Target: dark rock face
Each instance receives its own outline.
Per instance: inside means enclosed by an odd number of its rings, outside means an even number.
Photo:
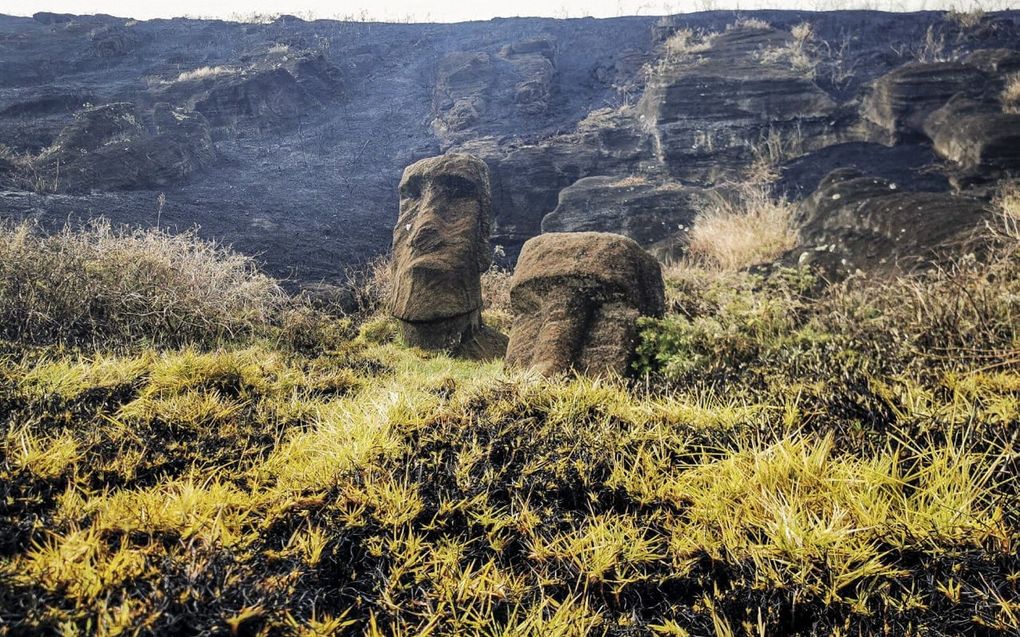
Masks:
[[[964,58],[965,63],[976,67],[987,73],[993,74],[1004,75],[1020,72],[1020,51],[1006,48],[998,48],[994,49],[983,49],[975,51]]]
[[[215,153],[208,125],[201,114],[172,109],[168,104],[158,104],[152,112],[152,131],[145,127],[134,105],[129,103],[115,103],[80,111],[73,123],[62,130],[53,145],[43,151],[32,163],[33,170],[55,191],[79,192],[91,189],[108,190],[150,188],[171,185],[213,162]]]
[[[840,118],[835,101],[808,77],[776,63],[756,59],[754,52],[787,46],[791,35],[774,29],[738,28],[719,35],[692,57],[661,68],[647,86],[638,108],[644,123],[653,133],[656,155],[673,176],[702,185],[709,185],[721,179],[737,177],[752,157],[752,146],[772,133],[788,139],[797,137],[799,145],[810,148],[842,141],[849,133],[832,124]]]
[[[887,143],[895,143],[902,140],[916,140],[925,134],[923,128],[926,118],[956,94],[961,94],[971,97],[979,97],[989,91],[991,76],[974,66],[955,62],[917,63],[908,64],[885,75],[875,82],[869,95],[863,105],[864,116],[885,132]]]
[[[825,177],[834,170],[841,168],[852,168],[900,185],[903,190],[916,191],[945,192],[951,188],[947,177],[931,169],[939,162],[939,157],[929,145],[922,143],[887,146],[871,142],[851,142],[826,147],[789,161],[783,166],[782,175],[775,185],[776,193],[795,201],[800,201],[813,193]]]
[[[677,183],[689,194],[743,179],[757,148],[774,139],[785,148],[776,159],[777,192],[798,200],[808,196],[831,169],[852,165],[911,190],[946,191],[952,182],[976,195],[1013,160],[991,124],[972,124],[982,149],[957,152],[946,127],[934,143],[924,131],[925,120],[958,92],[994,107],[1004,77],[1020,70],[1020,21],[1012,11],[987,16],[979,29],[961,32],[939,13],[821,12],[780,11],[746,13],[772,27],[732,26],[738,16],[723,12],[599,20],[507,19],[458,24],[371,24],[286,18],[259,25],[185,19],[140,21],[104,16],[38,14],[34,19],[0,16],[0,147],[0,216],[60,226],[67,220],[106,214],[114,223],[190,227],[264,258],[268,271],[304,285],[334,279],[344,268],[384,252],[391,242],[401,170],[420,159],[444,152],[473,154],[488,165],[492,190],[493,242],[503,247],[509,265],[525,242],[547,228],[608,230],[633,236],[651,248],[667,238],[652,235],[686,218],[688,206],[675,191],[615,189],[612,185],[633,176],[658,184]],[[795,45],[794,26],[810,22],[817,42],[807,50],[817,67],[804,68],[773,52]],[[956,61],[922,66],[910,61],[929,28],[946,37],[940,57]],[[685,30],[718,35],[679,56],[667,42]],[[115,111],[126,103],[136,123],[99,120]],[[944,171],[935,149],[961,162]],[[582,219],[579,210],[600,208],[592,219]],[[160,125],[157,110],[176,114]],[[81,118],[97,120],[83,130]]]
[[[535,38],[504,46],[497,55],[484,52],[458,52],[447,55],[439,64],[434,100],[435,117],[432,122],[433,129],[446,146],[470,139],[481,132],[494,133],[499,129],[491,125],[497,122],[519,122],[524,119],[544,116],[550,108],[556,73],[554,46],[550,39]]]
[[[283,126],[323,107],[324,101],[340,97],[340,71],[319,55],[280,61],[262,61],[248,68],[208,67],[207,73],[198,72],[194,77],[184,75],[163,91],[165,96],[203,114],[213,126],[233,126],[243,121],[249,121],[264,129]]]
[[[1020,114],[1004,113],[993,105],[980,103],[958,95],[927,118],[924,128],[939,155],[955,164],[960,172],[954,176],[957,183],[962,186],[971,181],[992,181],[1009,174],[1020,173]]]
[[[589,177],[577,181],[560,191],[558,206],[542,220],[542,232],[614,232],[628,237],[647,247],[690,226],[706,196],[702,189],[683,186],[675,182],[658,183],[642,177]]]
[[[664,286],[659,263],[632,240],[616,234],[584,232],[546,234],[529,240],[524,246],[512,278],[511,298],[514,320],[506,360],[509,365],[532,369],[547,375],[573,371],[593,375],[627,373],[637,338],[637,319],[641,316],[661,316],[664,310]]]
[[[490,358],[500,355],[500,337],[482,325],[480,312],[482,306],[480,276],[491,264],[492,253],[489,241],[492,223],[488,173],[484,162],[468,155],[447,155],[420,160],[406,169],[400,184],[400,212],[393,234],[393,289],[390,304],[391,312],[400,322],[405,342],[412,346],[449,351],[456,355],[477,358]]]
[[[824,260],[831,264],[839,263],[830,274],[847,275],[859,269],[874,272],[891,272],[916,266],[964,240],[988,218],[986,206],[979,200],[943,193],[921,192],[903,192],[900,185],[850,169],[840,169],[828,175],[813,194],[801,203],[798,212],[802,246],[794,250],[801,263],[819,260],[819,254],[828,253]]]
[[[502,146],[492,139],[462,144],[458,150],[478,155],[489,164],[492,175],[493,198],[496,215],[493,241],[515,252],[528,239],[540,233],[543,218],[557,207],[560,191],[578,180],[591,175],[617,175],[621,178],[636,167],[639,171],[653,160],[647,136],[641,133],[636,121],[630,114],[614,112],[598,115],[598,125],[589,127],[583,121],[575,132],[558,136],[532,144]]]

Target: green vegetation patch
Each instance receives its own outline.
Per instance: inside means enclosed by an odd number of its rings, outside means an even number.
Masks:
[[[724,272],[683,265],[667,272],[670,310],[665,319],[645,321],[633,379],[547,378],[404,348],[384,317],[322,317],[305,307],[303,340],[283,339],[272,323],[247,337],[147,347],[72,347],[66,342],[9,341],[0,365],[0,634],[475,635],[869,635],[1016,634],[1020,629],[1020,455],[1015,444],[1020,420],[1019,257],[1014,235],[998,236],[983,257],[893,282],[859,279],[827,288],[803,271]]]

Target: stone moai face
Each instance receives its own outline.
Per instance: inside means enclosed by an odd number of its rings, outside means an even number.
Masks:
[[[637,338],[637,318],[643,315],[661,316],[664,305],[664,290],[659,263],[633,241],[622,236],[608,233],[551,233],[534,238],[525,244],[512,280],[511,298],[514,320],[507,355],[508,364],[534,369],[545,375],[573,370],[594,375],[609,373],[622,375],[627,372]]]
[[[492,219],[488,172],[485,162],[467,155],[445,155],[419,161],[405,169],[400,185],[400,211],[393,233],[393,289],[391,299],[391,311],[402,323],[405,339],[409,344],[434,349],[447,349],[456,344],[465,331],[476,328],[480,325],[481,295],[480,275],[491,265],[490,235]]]

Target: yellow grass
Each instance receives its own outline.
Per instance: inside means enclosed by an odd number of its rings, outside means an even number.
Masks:
[[[793,223],[794,206],[790,202],[770,197],[762,186],[743,187],[730,196],[718,195],[697,216],[690,234],[688,251],[691,256],[720,268],[734,270],[770,261],[796,245],[797,233]]]

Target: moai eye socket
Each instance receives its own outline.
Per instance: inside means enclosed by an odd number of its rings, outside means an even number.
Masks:
[[[416,199],[421,196],[422,180],[420,176],[413,176],[403,183],[400,187],[400,198],[406,198]]]
[[[478,184],[471,180],[455,175],[442,175],[434,181],[436,185],[446,197],[451,198],[477,197],[479,194]]]

